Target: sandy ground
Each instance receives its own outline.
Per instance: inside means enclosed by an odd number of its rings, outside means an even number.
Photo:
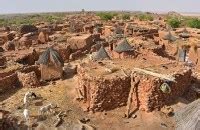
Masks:
[[[59,126],[63,128],[64,127],[68,130],[74,130],[77,128],[79,119],[87,118],[91,120],[87,124],[91,125],[100,130],[159,130],[173,130],[175,126],[174,124],[173,117],[167,117],[159,112],[148,113],[140,111],[136,111],[137,118],[124,118],[125,107],[121,107],[121,108],[106,112],[92,114],[94,113],[84,112],[80,107],[79,102],[75,100],[75,95],[74,88],[76,84],[76,80],[73,78],[69,79],[56,81],[55,84],[51,84],[49,85],[31,89],[23,88],[16,90],[12,90],[4,94],[0,95],[0,109],[10,111],[13,115],[17,116],[19,120],[25,120],[22,115],[23,111],[23,98],[25,93],[29,90],[33,91],[38,95],[42,97],[37,99],[33,100],[28,108],[30,112],[31,118],[30,122],[32,123],[37,122],[45,124],[47,129],[54,128],[53,124],[55,123],[56,117],[54,114],[49,114],[45,120],[39,120],[38,113],[39,108],[44,105],[51,103],[55,104],[59,107],[54,109],[57,114],[61,111],[66,112],[63,123]],[[160,125],[163,123],[165,125]]]

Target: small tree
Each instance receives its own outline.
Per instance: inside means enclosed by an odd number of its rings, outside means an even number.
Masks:
[[[129,20],[130,18],[130,14],[123,14],[122,17],[123,20]]]
[[[177,18],[173,17],[175,18],[169,18],[167,21],[167,22],[172,28],[176,28],[180,27],[181,21]]]
[[[111,19],[118,14],[115,13],[104,12],[100,13],[95,14],[100,17],[102,20],[107,20],[105,21],[109,20],[113,20]]]
[[[153,21],[153,19],[154,19],[152,15],[148,14],[140,14],[136,17],[138,17],[140,21]]]
[[[200,20],[196,18],[194,18],[189,20],[188,19],[187,26],[188,26],[192,28],[196,28],[200,29]]]

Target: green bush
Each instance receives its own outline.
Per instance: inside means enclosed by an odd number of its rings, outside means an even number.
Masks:
[[[148,14],[140,14],[136,17],[138,17],[140,21],[153,21],[153,19],[154,19],[152,15]]]
[[[112,20],[113,17],[118,15],[116,13],[102,12],[100,13],[95,14],[100,17],[102,20],[107,20],[105,21],[109,20]]]
[[[175,18],[169,18],[167,21],[167,22],[172,28],[176,28],[180,27],[181,23],[181,21],[177,18],[173,17]]]
[[[129,20],[130,18],[130,14],[123,14],[122,17],[123,20]]]
[[[193,18],[189,20],[188,19],[187,26],[192,28],[196,28],[200,29],[200,20],[196,18]]]

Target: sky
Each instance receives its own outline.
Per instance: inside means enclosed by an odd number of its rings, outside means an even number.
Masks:
[[[133,11],[143,11],[164,12],[172,11],[183,12],[200,12],[200,0],[0,0],[0,14],[19,13],[23,13],[44,12],[53,12],[74,11],[81,11],[81,9],[85,9],[87,11],[98,11],[113,10],[122,11],[120,10]]]

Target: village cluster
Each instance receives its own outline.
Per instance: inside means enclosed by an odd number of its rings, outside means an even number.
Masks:
[[[198,87],[199,83],[200,62],[199,47],[200,30],[186,27],[173,29],[165,22],[165,16],[159,15],[154,15],[154,21],[141,21],[135,17],[131,17],[128,21],[114,18],[105,22],[93,13],[84,13],[86,14],[67,15],[63,20],[56,23],[51,23],[39,22],[32,25],[22,25],[16,30],[11,27],[4,27],[0,28],[0,93],[9,93],[10,89],[31,88],[31,91],[26,92],[23,101],[24,102],[23,111],[24,118],[28,121],[30,117],[30,112],[29,108],[32,100],[38,97],[33,88],[44,87],[46,83],[54,83],[60,80],[67,80],[71,78],[76,82],[74,89],[76,93],[76,101],[84,111],[94,113],[108,111],[125,106],[124,114],[128,119],[133,111],[140,110],[147,112],[151,112],[155,110],[162,110],[168,105],[172,104],[178,97],[182,96],[190,102],[199,98],[200,88]],[[38,117],[43,116],[56,107],[50,103],[42,106],[38,111]],[[173,113],[172,108],[166,110],[167,115]],[[181,120],[179,128],[183,127],[182,125],[185,120]]]

